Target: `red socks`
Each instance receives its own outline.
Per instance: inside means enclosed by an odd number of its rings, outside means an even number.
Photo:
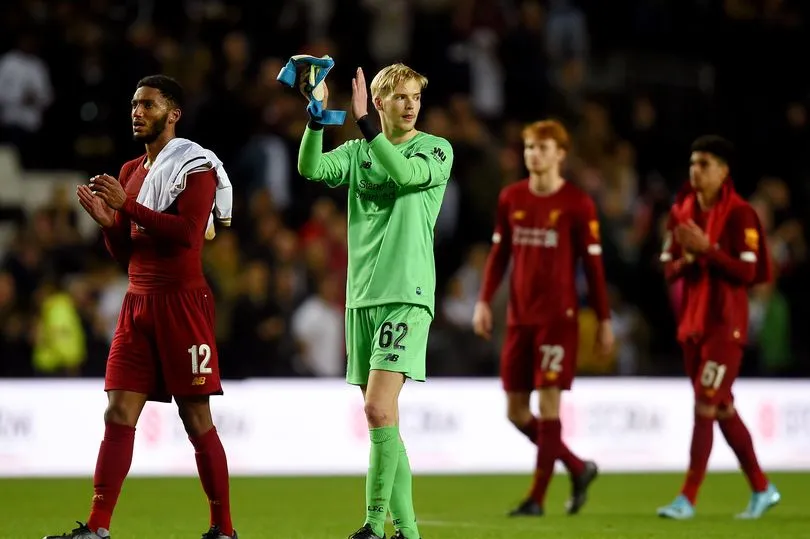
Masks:
[[[204,491],[209,499],[211,526],[217,525],[222,533],[229,536],[233,536],[233,528],[230,511],[229,500],[229,475],[226,455],[215,427],[197,437],[189,437],[196,451],[195,455],[200,478]]]
[[[768,485],[768,481],[761,469],[758,462],[753,445],[752,439],[749,431],[737,413],[729,418],[718,421],[721,430],[727,442],[736,455],[741,467],[745,474],[751,487],[754,492],[762,492],[766,490]]]
[[[691,445],[689,467],[685,481],[681,493],[694,505],[696,501],[698,491],[704,479],[708,464],[709,457],[711,453],[713,441],[713,432],[714,420],[713,418],[695,415]]]
[[[571,451],[565,443],[561,441],[561,449],[558,457],[569,472],[574,475],[578,475],[584,472],[585,468],[584,462],[574,454]],[[540,420],[533,416],[529,423],[522,427],[518,429],[534,443],[537,444],[539,440],[539,426]]]
[[[571,451],[565,443],[560,440],[560,451],[558,457],[570,473],[576,476],[582,474],[585,470],[585,465],[583,461],[573,453]]]
[[[135,431],[134,427],[111,423],[106,423],[104,438],[100,446],[94,476],[94,493],[91,510],[87,525],[93,531],[102,528],[109,530],[112,516],[124,481],[130,468],[133,454]]]
[[[760,492],[767,490],[768,481],[761,469],[758,462],[750,433],[736,412],[733,416],[718,421],[721,431],[737,457],[753,491]],[[698,490],[705,476],[709,457],[712,449],[714,419],[695,415],[695,420],[691,445],[689,470],[681,493],[694,505],[696,500]]]
[[[94,492],[91,511],[87,525],[94,532],[99,528],[110,529],[111,520],[123,483],[131,466],[136,428],[113,423],[107,423],[103,440],[100,447],[94,477]],[[211,515],[211,525],[217,525],[225,535],[233,535],[229,503],[229,477],[226,457],[222,444],[214,427],[203,435],[190,439],[196,450],[195,456],[201,481],[205,492],[209,499]]]
[[[559,419],[552,420],[540,420],[539,424],[537,444],[538,450],[536,468],[530,496],[542,507],[547,489],[554,471],[554,466],[555,462],[560,455],[562,443],[561,436],[561,424]]]

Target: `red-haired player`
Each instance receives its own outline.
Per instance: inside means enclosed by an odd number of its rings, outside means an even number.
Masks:
[[[492,324],[491,299],[498,288],[511,258],[512,266],[506,337],[501,356],[501,379],[507,397],[508,419],[538,447],[536,469],[530,495],[511,515],[543,515],[545,496],[557,458],[562,461],[571,475],[572,495],[566,506],[569,514],[577,513],[586,500],[587,488],[597,475],[596,464],[576,457],[562,441],[560,415],[561,392],[571,388],[576,369],[578,334],[578,298],[575,284],[578,261],[584,262],[592,307],[599,319],[597,343],[602,353],[612,349],[613,339],[601,253],[598,221],[594,204],[587,194],[561,177],[560,168],[570,146],[569,134],[558,121],[540,121],[527,126],[523,132],[525,164],[529,172],[529,178],[504,188],[500,194],[492,246],[473,322],[476,334],[490,339]],[[530,408],[530,395],[539,389],[540,417],[534,416]]]
[[[738,459],[753,492],[748,506],[739,518],[757,518],[780,500],[780,493],[769,482],[759,466],[749,431],[736,412],[733,403],[732,385],[739,371],[747,336],[748,318],[748,289],[755,284],[770,281],[770,259],[764,234],[757,215],[753,208],[736,193],[729,172],[733,148],[730,142],[718,136],[709,135],[698,138],[691,146],[690,180],[679,195],[671,210],[661,259],[668,281],[684,280],[684,292],[678,328],[678,339],[683,349],[686,372],[692,382],[695,398],[695,411],[688,472],[681,492],[671,504],[658,509],[659,516],[681,520],[694,517],[697,493],[705,475],[712,446],[715,420]]]

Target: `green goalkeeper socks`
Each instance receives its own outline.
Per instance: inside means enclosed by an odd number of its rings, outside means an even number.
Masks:
[[[398,426],[389,426],[369,429],[371,444],[368,473],[366,480],[366,499],[367,511],[366,522],[370,524],[375,534],[382,538],[384,534],[384,526],[387,515],[398,464],[400,443]]]
[[[412,492],[412,474],[406,449],[404,443],[400,439],[399,444],[399,455],[393,489],[390,502],[390,510],[395,528],[401,531],[406,539],[421,539],[416,523]]]

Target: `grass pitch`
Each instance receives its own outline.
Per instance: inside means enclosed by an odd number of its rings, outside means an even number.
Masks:
[[[770,475],[782,494],[782,502],[758,521],[735,521],[732,516],[746,507],[749,491],[742,474],[709,474],[699,498],[697,518],[684,523],[657,518],[655,508],[671,501],[681,485],[682,474],[604,474],[592,485],[589,502],[578,516],[565,516],[563,506],[570,485],[565,475],[557,475],[553,481],[542,518],[508,518],[504,514],[522,498],[529,485],[529,476],[418,476],[413,479],[417,513],[424,539],[531,539],[546,537],[557,539],[607,538],[614,539],[721,539],[810,538],[810,474],[788,473]],[[364,522],[364,479],[360,477],[233,478],[231,487],[233,518],[241,539],[344,539]],[[113,539],[183,539],[199,537],[208,527],[206,502],[198,481],[192,478],[131,478],[126,481],[112,528]],[[0,539],[39,539],[48,534],[63,533],[73,528],[73,520],[86,520],[92,490],[91,479],[0,479]]]

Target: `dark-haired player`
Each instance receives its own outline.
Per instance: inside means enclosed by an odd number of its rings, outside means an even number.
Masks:
[[[569,515],[578,512],[586,500],[587,488],[597,475],[596,463],[579,459],[562,441],[560,417],[561,392],[571,388],[576,369],[578,337],[578,297],[575,284],[577,265],[581,260],[586,273],[591,305],[599,320],[597,343],[601,352],[608,352],[614,343],[602,261],[598,222],[594,204],[587,194],[561,177],[560,168],[569,148],[569,136],[563,125],[556,121],[548,120],[531,124],[523,130],[524,159],[530,178],[505,187],[500,194],[492,248],[486,266],[480,297],[475,309],[473,323],[476,334],[489,339],[492,326],[491,300],[500,284],[511,260],[512,268],[506,336],[501,358],[501,379],[507,398],[507,414],[510,421],[538,447],[534,481],[528,497],[511,515],[543,515],[544,499],[557,459],[561,460],[571,475],[572,495],[567,504]],[[533,390],[539,390],[540,417],[533,416],[529,403]]]
[[[210,506],[210,529],[202,536],[206,539],[236,538],[229,507],[229,476],[226,455],[214,426],[209,405],[209,395],[222,394],[214,329],[214,299],[202,272],[201,252],[218,185],[217,165],[204,156],[193,169],[182,168],[185,179],[170,207],[158,212],[136,201],[148,172],[160,154],[175,137],[175,125],[180,120],[184,94],[180,85],[168,76],[156,75],[141,79],[131,101],[131,115],[134,140],[145,143],[146,154],[123,165],[118,180],[108,175],[97,176],[76,191],[81,205],[102,228],[105,243],[115,260],[128,268],[129,284],[108,358],[105,383],[109,403],[104,414],[105,432],[96,464],[92,505],[88,523],[61,537],[92,539],[109,537],[112,514],[131,464],[136,423],[147,400],[177,403],[180,416],[194,448],[199,475]],[[176,159],[196,158],[186,153]],[[171,144],[184,142],[194,144],[179,138]]]
[[[780,500],[780,493],[768,480],[759,465],[749,431],[735,410],[732,386],[739,371],[748,330],[748,288],[770,280],[770,259],[764,234],[757,215],[752,207],[737,194],[729,174],[733,148],[730,142],[718,136],[708,135],[697,139],[691,146],[690,180],[683,188],[671,210],[661,259],[668,282],[683,279],[684,289],[678,329],[678,339],[683,349],[685,369],[692,383],[695,397],[694,420],[688,472],[681,492],[671,504],[657,509],[661,518],[692,519],[698,491],[705,475],[713,441],[715,421],[738,459],[753,492],[748,506],[739,518],[756,519]]]

